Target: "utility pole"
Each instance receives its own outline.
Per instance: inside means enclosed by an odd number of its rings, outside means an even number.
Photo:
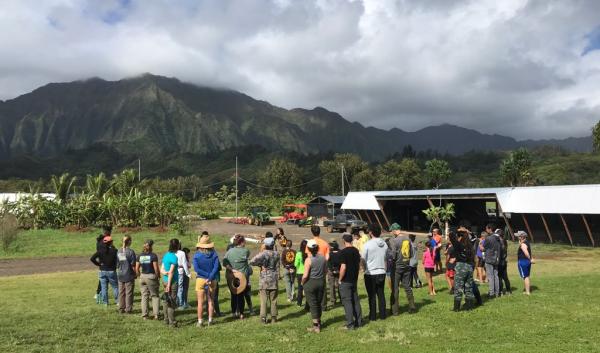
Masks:
[[[138,159],[138,182],[141,182],[141,159]]]
[[[236,155],[235,164],[235,217],[237,220],[238,216],[238,158]]]
[[[341,168],[341,174],[342,196],[346,195],[345,194],[344,183],[344,167],[342,163]]]

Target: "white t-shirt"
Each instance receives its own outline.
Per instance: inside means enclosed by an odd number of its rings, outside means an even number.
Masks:
[[[178,262],[178,273],[181,275],[185,273],[186,276],[190,277],[190,274],[188,266],[188,262],[185,255],[185,252],[181,250],[176,251],[176,255]]]

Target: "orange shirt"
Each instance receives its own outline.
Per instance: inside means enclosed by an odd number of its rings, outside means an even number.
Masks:
[[[438,234],[437,234],[433,236],[433,238],[436,242],[436,244],[441,244],[442,238],[442,236]]]
[[[327,257],[329,253],[330,249],[329,244],[324,240],[319,237],[314,237],[313,239],[317,242],[318,246],[318,254],[323,255],[321,256]],[[310,252],[308,246],[305,250],[306,254],[310,255]]]

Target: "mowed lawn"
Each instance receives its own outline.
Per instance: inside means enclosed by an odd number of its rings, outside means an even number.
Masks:
[[[562,246],[533,246],[538,259],[532,270],[534,291],[530,297],[521,294],[522,286],[512,257],[509,268],[514,294],[488,302],[471,312],[451,313],[452,300],[442,275],[436,277],[437,296],[430,297],[425,288],[415,290],[418,313],[411,315],[405,314],[382,321],[371,322],[359,330],[348,332],[343,329],[343,309],[339,306],[323,315],[324,329],[320,335],[305,332],[311,318],[299,308],[286,302],[284,294],[280,294],[280,323],[263,326],[256,315],[242,321],[231,321],[228,315],[218,319],[212,327],[195,328],[195,309],[177,313],[177,319],[183,325],[176,329],[167,328],[162,322],[144,321],[140,318],[139,287],[136,287],[135,315],[118,315],[115,304],[106,309],[94,303],[93,296],[97,284],[96,272],[89,271],[0,278],[0,352],[307,352],[468,352],[585,352],[600,351],[600,249],[571,248]],[[221,287],[221,309],[229,313],[229,294],[226,288]],[[361,278],[360,296],[364,314],[369,310]],[[255,274],[253,301],[256,311],[259,305]],[[406,311],[406,300],[403,293],[400,300]],[[479,287],[482,293],[487,292],[485,283]],[[190,291],[191,303],[195,305],[194,293]]]
[[[95,250],[96,237],[102,233],[101,229],[91,229],[83,231],[67,231],[60,229],[42,229],[38,230],[24,230],[19,232],[17,239],[10,247],[8,251],[4,251],[0,246],[0,259],[15,259],[72,256],[91,256]],[[146,238],[155,240],[154,248],[158,254],[168,250],[168,241],[172,238],[177,238],[183,243],[184,247],[188,247],[193,250],[196,243],[198,235],[190,234],[181,235],[172,230],[159,231],[151,229],[142,229],[138,231],[132,231],[124,232],[117,229],[112,234],[115,247],[120,247],[124,234],[131,235],[133,240],[132,247],[137,253],[142,247]],[[227,235],[212,235],[212,240],[218,250],[224,250],[229,240]]]

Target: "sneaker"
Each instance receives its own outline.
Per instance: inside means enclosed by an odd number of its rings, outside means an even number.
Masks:
[[[213,322],[210,318],[207,323],[207,326],[211,326]]]
[[[203,325],[201,321],[198,321],[196,324],[196,326],[197,328],[201,328]]]
[[[275,324],[277,322],[277,318],[272,317],[271,320],[271,324]]]
[[[268,322],[266,318],[261,318],[261,322],[264,324],[268,324]]]

